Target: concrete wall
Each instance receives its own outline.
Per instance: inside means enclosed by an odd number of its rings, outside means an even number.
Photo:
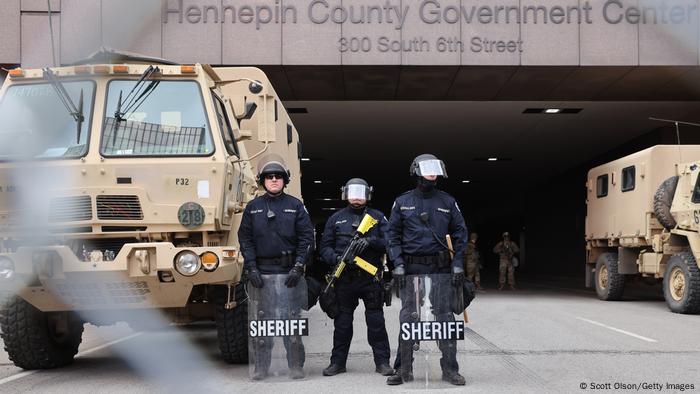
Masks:
[[[60,40],[60,58],[63,63],[72,62],[104,46],[165,57],[179,62],[206,62],[214,64],[297,65],[496,65],[501,66],[574,65],[634,66],[653,65],[699,65],[700,0],[661,1],[657,0],[501,0],[497,2],[465,0],[177,0],[52,0],[52,8],[59,13],[54,33]],[[4,0],[0,12],[0,63],[49,64],[51,57],[46,48],[46,2],[41,0]],[[516,9],[520,12],[520,20],[516,20]]]

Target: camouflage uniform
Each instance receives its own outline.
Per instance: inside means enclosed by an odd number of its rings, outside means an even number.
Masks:
[[[467,278],[475,283],[478,289],[481,287],[480,282],[480,268],[479,263],[480,257],[479,252],[476,246],[476,242],[470,240],[467,245],[465,256]]]
[[[494,247],[493,252],[499,254],[500,257],[499,262],[499,290],[506,282],[506,275],[507,273],[508,282],[511,287],[515,286],[514,268],[512,262],[513,256],[519,252],[517,244],[509,240],[504,240],[500,242]]]

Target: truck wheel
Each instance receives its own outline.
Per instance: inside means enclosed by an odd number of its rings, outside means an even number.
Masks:
[[[219,286],[216,298],[216,316],[217,334],[220,350],[223,357],[226,362],[239,364],[248,363],[248,303],[243,284],[239,283],[235,288],[235,298],[237,305],[232,309],[226,309],[225,306],[227,295],[227,288],[224,286]]]
[[[10,359],[17,366],[24,369],[48,369],[64,366],[72,363],[82,339],[83,328],[84,324],[73,312],[42,312],[24,300],[18,297],[11,297],[5,305],[0,317],[1,336]]]
[[[688,252],[683,252],[674,255],[670,258],[665,272],[663,289],[666,302],[672,312],[688,314],[700,313],[700,270],[692,253]]]
[[[596,263],[595,280],[596,291],[599,298],[606,301],[613,301],[621,299],[624,291],[625,279],[624,275],[618,273],[618,255],[615,253],[604,253],[599,256]]]
[[[662,183],[657,190],[653,198],[653,208],[656,218],[666,229],[671,229],[676,226],[676,222],[674,218],[671,214],[671,207],[678,181],[678,176],[670,177]]]

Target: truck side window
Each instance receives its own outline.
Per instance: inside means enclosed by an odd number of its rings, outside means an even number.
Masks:
[[[691,199],[692,203],[700,203],[700,174],[697,178],[696,183],[694,187],[693,192]]]
[[[238,148],[233,133],[228,117],[224,108],[224,103],[217,95],[213,93],[214,102],[217,115],[217,118],[225,144],[224,144],[228,153],[231,155],[239,156]]]
[[[596,194],[597,198],[599,198],[607,196],[608,192],[608,174],[604,174],[597,177],[596,184]]]
[[[635,186],[636,177],[636,173],[635,166],[631,166],[622,169],[622,180],[621,191],[624,192],[634,190]]]

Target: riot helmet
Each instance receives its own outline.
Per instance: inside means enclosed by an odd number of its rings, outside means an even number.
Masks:
[[[447,178],[446,168],[443,161],[431,154],[421,154],[414,159],[410,168],[410,175],[419,177],[428,176],[441,176]]]
[[[345,201],[352,199],[360,199],[370,201],[372,196],[373,187],[369,186],[367,182],[363,179],[359,178],[351,178],[341,189],[341,199]]]
[[[285,186],[290,182],[290,172],[285,163],[283,158],[276,154],[270,154],[260,158],[257,177],[258,184],[264,187],[264,179],[266,175],[273,174],[278,174],[282,175]]]

